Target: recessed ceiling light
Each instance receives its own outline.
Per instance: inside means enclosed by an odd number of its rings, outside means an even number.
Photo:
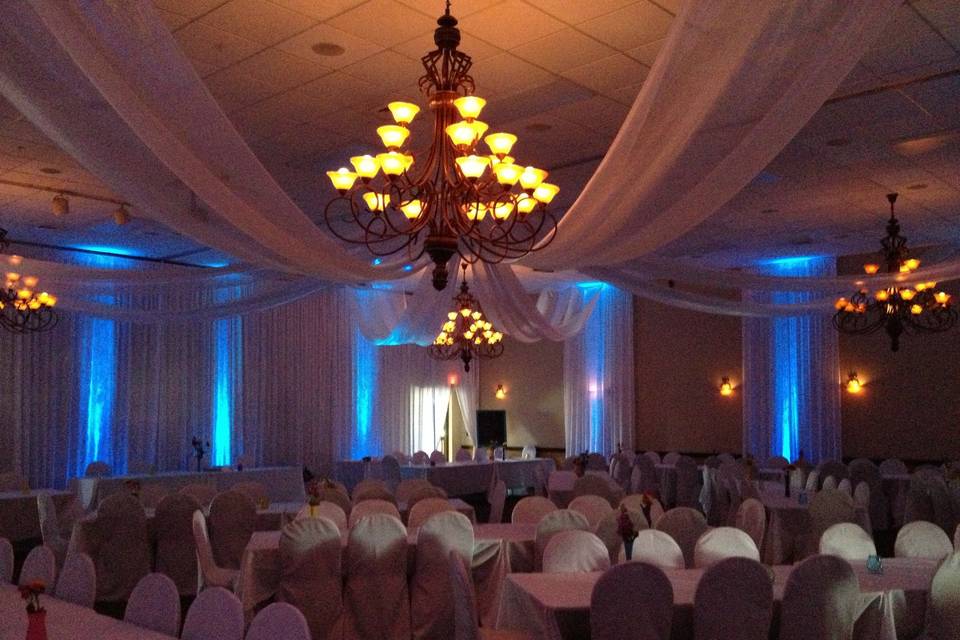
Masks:
[[[894,144],[894,149],[902,155],[908,156],[921,154],[935,150],[949,143],[960,140],[960,132],[951,131],[938,134],[901,141]]]
[[[917,184],[908,185],[906,188],[910,190],[920,190],[925,189],[929,186],[925,183],[915,183]]]
[[[766,214],[770,214],[779,212],[779,209],[775,208],[768,208],[761,210],[761,213]]]
[[[317,55],[332,57],[341,55],[345,53],[345,48],[335,43],[329,42],[319,42],[311,46],[311,48]]]
[[[45,230],[55,230],[59,229],[55,226],[46,224],[40,224],[35,226],[36,229]]]
[[[552,125],[545,123],[535,123],[526,124],[525,128],[527,131],[536,132],[541,132],[550,130],[552,127]]]
[[[41,167],[40,170],[43,173],[53,175],[61,174],[61,170],[55,167]]]
[[[836,138],[825,141],[826,146],[839,147],[846,146],[851,143],[850,139],[844,138]]]

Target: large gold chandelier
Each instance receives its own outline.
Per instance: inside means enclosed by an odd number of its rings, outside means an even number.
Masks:
[[[464,271],[459,294],[454,297],[455,308],[447,313],[447,318],[430,348],[430,355],[437,360],[451,360],[459,357],[463,363],[465,372],[470,371],[470,363],[475,357],[492,358],[500,356],[503,352],[503,334],[495,329],[492,324],[483,314],[479,302],[469,291],[466,279],[466,262],[463,266]]]
[[[910,286],[888,286],[871,291],[866,283],[848,299],[843,296],[836,301],[833,322],[838,331],[845,334],[860,335],[873,333],[882,328],[889,335],[892,351],[898,351],[900,338],[903,333],[935,333],[950,330],[957,322],[957,312],[950,304],[951,296],[944,291],[935,291],[937,282],[918,282]],[[906,277],[920,265],[920,259],[910,258],[906,245],[906,238],[900,235],[900,224],[894,213],[894,207],[898,194],[893,193],[886,195],[890,206],[890,217],[886,226],[887,235],[882,240],[882,259],[887,273],[902,274]],[[865,274],[876,275],[881,269],[881,264],[869,263],[864,265]]]
[[[46,292],[37,292],[38,278],[34,276],[25,276],[16,271],[11,270],[4,273],[4,284],[0,291],[0,325],[9,332],[22,334],[40,332],[52,329],[58,323],[58,317],[53,308],[57,301],[56,297]],[[9,245],[6,239],[7,231],[0,228],[0,251],[6,250]],[[21,257],[13,255],[6,260],[10,267],[16,268],[23,262]]]
[[[421,108],[409,102],[391,102],[388,106],[396,124],[381,126],[376,130],[387,150],[383,153],[351,157],[352,171],[345,167],[327,173],[339,195],[328,202],[324,212],[327,225],[336,236],[347,242],[364,245],[374,256],[387,256],[406,250],[412,261],[427,253],[434,263],[433,286],[440,291],[447,285],[447,264],[456,252],[471,265],[479,260],[493,263],[522,256],[549,243],[556,232],[556,219],[547,207],[560,188],[545,181],[548,172],[538,168],[516,164],[510,154],[517,136],[502,131],[485,135],[489,126],[478,118],[486,101],[474,95],[474,80],[469,74],[471,57],[457,49],[461,36],[448,1],[445,14],[439,18],[434,40],[438,48],[422,57],[425,73],[418,82],[434,115],[433,137],[425,157],[417,161],[407,145],[410,124]],[[480,146],[481,139],[490,153]]]

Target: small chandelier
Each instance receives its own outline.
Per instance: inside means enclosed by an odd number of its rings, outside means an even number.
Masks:
[[[0,291],[0,326],[13,333],[34,333],[50,330],[57,324],[58,318],[53,308],[57,301],[56,297],[45,292],[36,293],[38,278],[34,276],[24,276],[14,271],[7,271],[5,275],[5,286]],[[0,251],[6,250],[10,244],[6,239],[7,231],[0,228]],[[22,258],[16,255],[8,257],[8,264],[15,267],[22,263]]]
[[[446,265],[455,253],[470,264],[480,261],[491,263],[518,258],[549,243],[557,231],[556,218],[547,208],[560,187],[546,182],[547,171],[517,164],[509,154],[518,137],[501,131],[484,136],[489,126],[478,118],[486,101],[474,95],[474,80],[468,73],[472,65],[471,57],[457,49],[461,36],[448,2],[434,35],[436,49],[421,58],[425,71],[418,83],[433,113],[433,135],[426,155],[417,161],[407,145],[410,124],[421,108],[409,102],[390,102],[388,107],[396,124],[380,126],[377,131],[386,149],[383,153],[350,157],[354,170],[344,167],[326,173],[340,195],[330,200],[324,209],[325,220],[332,233],[346,242],[363,245],[375,256],[386,256],[406,250],[411,261],[426,253],[434,261],[433,284],[438,291],[445,288],[448,277]],[[480,147],[481,138],[491,153]]]
[[[836,312],[833,318],[834,326],[842,333],[853,335],[871,334],[883,328],[890,338],[892,351],[898,351],[900,336],[905,332],[922,334],[943,332],[952,328],[957,322],[957,312],[950,304],[951,296],[943,291],[935,291],[937,282],[919,282],[911,286],[890,286],[871,291],[866,284],[849,298],[841,297],[835,303]],[[906,238],[900,235],[900,224],[894,213],[894,206],[898,193],[887,194],[890,205],[890,217],[886,227],[887,235],[881,242],[883,248],[881,254],[887,273],[908,275],[920,266],[920,260],[910,257],[906,245]],[[863,265],[867,275],[876,275],[881,269],[881,264],[870,263]]]
[[[459,294],[453,298],[456,304],[455,309],[449,312],[440,332],[429,349],[431,357],[440,360],[451,360],[459,357],[462,361],[466,372],[470,371],[470,363],[474,357],[493,358],[500,356],[503,352],[503,334],[495,329],[490,321],[485,318],[478,301],[469,291],[466,279],[466,263],[463,263],[464,272]]]

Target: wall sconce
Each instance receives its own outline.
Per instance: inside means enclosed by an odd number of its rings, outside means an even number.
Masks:
[[[720,390],[720,395],[726,397],[732,396],[733,394],[734,388],[728,377],[723,377],[721,381]]]
[[[52,198],[51,205],[51,212],[56,216],[61,216],[69,214],[69,201],[64,195],[57,195]]]
[[[506,390],[502,384],[498,384],[496,389],[495,394],[496,399],[501,400],[505,399],[506,395]]]
[[[863,386],[860,381],[856,372],[852,370],[849,374],[848,379],[846,383],[846,388],[847,392],[853,394],[857,394],[861,393]]]
[[[448,385],[453,386],[457,385],[459,380],[458,381],[458,376],[454,373],[452,373],[448,375]]]

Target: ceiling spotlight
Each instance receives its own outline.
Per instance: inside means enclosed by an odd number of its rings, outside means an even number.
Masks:
[[[51,211],[56,216],[61,216],[69,214],[69,201],[64,195],[55,195],[51,202]]]
[[[126,205],[121,204],[117,209],[113,211],[113,216],[114,220],[117,225],[124,225],[128,223],[131,219],[130,215],[126,208]]]

